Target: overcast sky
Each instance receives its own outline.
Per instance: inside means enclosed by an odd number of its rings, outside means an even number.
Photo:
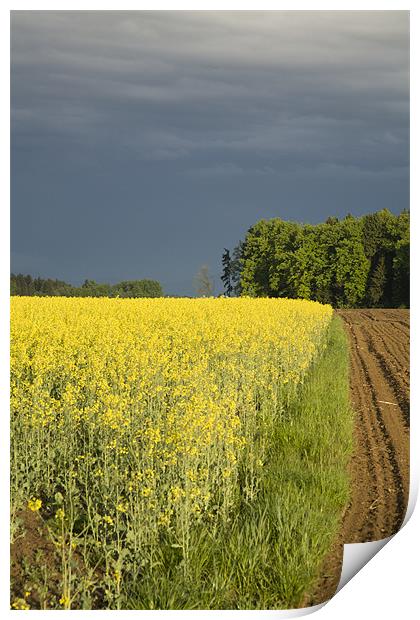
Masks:
[[[167,294],[192,294],[194,275],[203,264],[209,264],[220,292],[220,260],[224,246],[232,249],[256,220],[275,217],[317,223],[331,215],[362,214],[386,207],[395,213],[409,207],[409,12],[326,12],[19,12],[12,12],[12,271],[62,279],[79,285],[85,278],[111,283],[126,279],[150,278],[160,280]]]

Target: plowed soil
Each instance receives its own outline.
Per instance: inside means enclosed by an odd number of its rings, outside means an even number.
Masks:
[[[305,605],[313,605],[329,599],[334,595],[341,575],[343,544],[380,540],[397,532],[402,524],[407,506],[409,487],[409,310],[380,309],[364,310],[345,310],[337,312],[344,322],[348,333],[351,359],[351,396],[355,419],[355,450],[350,464],[351,484],[351,501],[344,514],[339,536],[330,554],[323,565],[319,580],[312,594],[305,601]]]

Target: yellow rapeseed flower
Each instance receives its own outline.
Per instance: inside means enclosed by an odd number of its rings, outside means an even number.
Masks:
[[[27,505],[30,510],[34,512],[36,512],[40,509],[42,505],[42,500],[40,499],[32,498],[28,501]]]
[[[26,600],[22,598],[19,598],[14,600],[12,604],[12,608],[16,610],[28,610],[30,609],[30,605],[26,602]]]
[[[115,524],[111,516],[107,515],[106,515],[104,516],[103,517],[103,521],[108,524],[111,525]]]

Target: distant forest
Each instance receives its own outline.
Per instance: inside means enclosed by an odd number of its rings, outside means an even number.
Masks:
[[[34,278],[30,275],[16,274],[11,274],[11,295],[30,296],[54,296],[77,297],[121,297],[125,298],[154,297],[163,297],[163,292],[159,281],[145,279],[141,280],[137,280],[123,281],[114,285],[97,283],[93,280],[86,280],[81,287],[76,287],[63,281],[50,279]]]
[[[409,212],[404,210],[398,217],[386,209],[357,218],[348,214],[343,220],[330,216],[325,223],[314,225],[285,221],[278,218],[259,221],[248,230],[244,240],[239,243],[232,252],[225,248],[222,260],[223,271],[222,278],[227,295],[246,295],[254,297],[282,297],[312,299],[338,308],[367,307],[409,307],[409,253],[410,247],[409,224]]]

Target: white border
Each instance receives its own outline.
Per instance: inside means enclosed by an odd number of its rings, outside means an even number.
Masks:
[[[2,75],[1,124],[2,164],[1,168],[3,197],[0,213],[1,254],[0,269],[0,310],[1,314],[0,333],[3,355],[0,371],[0,388],[3,406],[0,419],[2,440],[0,453],[2,506],[0,510],[2,563],[1,562],[0,603],[5,615],[24,613],[9,610],[9,521],[8,506],[9,430],[7,417],[9,381],[8,365],[9,353],[8,302],[10,266],[9,217],[10,194],[9,185],[9,68],[10,64],[9,41],[9,10],[228,10],[411,10],[411,64],[412,68],[411,143],[411,203],[419,207],[419,191],[415,170],[420,170],[415,140],[419,136],[416,110],[420,109],[416,74],[419,58],[417,37],[419,33],[419,9],[411,2],[369,0],[337,3],[333,1],[313,2],[250,1],[236,2],[225,0],[190,2],[163,1],[143,2],[127,1],[118,3],[107,1],[64,2],[51,0],[40,3],[11,1],[1,7],[1,31],[0,35]],[[384,619],[411,618],[417,615],[418,564],[416,550],[420,549],[420,511],[416,510],[406,525],[376,557],[317,614],[320,619],[353,619],[355,614],[369,617],[374,615]],[[419,256],[416,243],[412,243],[412,305],[411,316],[413,328],[411,334],[412,363],[411,368],[412,376],[418,377],[418,355],[419,347],[417,298],[418,292],[414,278]],[[416,453],[420,444],[416,410],[412,407],[411,443],[412,447],[411,473],[413,488],[418,489],[419,465]],[[146,615],[164,614],[173,616],[181,614],[197,614],[201,617],[221,613],[224,617],[241,614],[277,615],[285,617],[283,612],[176,611],[128,612],[119,613]],[[412,235],[415,241],[418,216],[415,208],[411,211]],[[418,388],[415,379],[412,383],[412,403],[418,402]],[[110,611],[91,611],[89,615],[114,613]],[[66,613],[50,611],[49,614]],[[36,615],[45,613],[32,611]]]

